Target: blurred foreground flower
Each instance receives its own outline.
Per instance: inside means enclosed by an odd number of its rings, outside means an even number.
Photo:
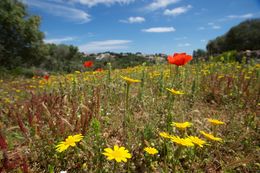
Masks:
[[[184,65],[190,61],[191,59],[192,61],[192,56],[188,55],[185,54],[187,53],[176,53],[172,56],[173,55],[169,55],[167,59],[170,64],[174,64],[178,66],[180,66]]]
[[[73,146],[72,147],[76,146],[76,142],[80,142],[83,138],[82,134],[78,134],[73,136],[68,136],[65,141],[60,142],[56,147],[56,151],[61,152],[62,152],[68,149],[69,146]]]
[[[215,141],[220,141],[221,143],[222,139],[221,138],[213,136],[212,134],[209,134],[203,131],[200,131],[201,134],[208,139]]]
[[[118,162],[127,162],[127,159],[130,159],[132,157],[128,150],[125,149],[125,147],[120,147],[116,145],[115,144],[114,149],[113,151],[111,148],[105,148],[104,151],[106,152],[101,153],[106,156],[107,156],[107,160],[111,160],[115,159],[117,163]]]
[[[186,94],[184,92],[175,90],[173,89],[165,88],[173,94],[177,95],[181,95]]]
[[[158,153],[158,150],[152,147],[145,147],[144,150],[145,151],[149,154],[153,155]]]
[[[208,118],[207,120],[209,120],[207,121],[214,125],[221,125],[225,124],[225,123],[216,119],[212,119]]]
[[[188,122],[180,123],[174,122],[173,121],[171,125],[181,130],[185,130],[187,128],[192,126],[192,123]]]

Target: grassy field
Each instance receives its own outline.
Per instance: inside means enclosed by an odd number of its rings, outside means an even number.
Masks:
[[[260,109],[260,64],[250,63],[249,64],[233,62],[226,63],[209,61],[177,67],[173,64],[150,66],[141,66],[119,70],[112,70],[109,64],[107,70],[91,72],[76,72],[68,75],[50,76],[48,80],[41,77],[6,79],[0,81],[0,172],[46,172],[50,173],[63,171],[72,172],[132,172],[136,173],[149,172],[254,172],[260,171],[260,147],[259,119]],[[220,121],[211,122],[212,118]]]

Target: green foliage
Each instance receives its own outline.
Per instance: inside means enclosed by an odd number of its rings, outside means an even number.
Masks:
[[[81,61],[83,57],[83,54],[79,52],[77,47],[64,45],[63,44],[59,45],[53,44],[46,44],[44,45],[45,53],[45,58],[41,63],[41,67],[49,71],[69,72],[72,72],[81,68],[82,67],[82,63]]]
[[[37,65],[41,60],[43,58],[41,53],[42,51],[41,47],[43,43],[42,38],[43,40],[43,33],[39,31],[40,17],[27,14],[25,6],[17,0],[1,0],[0,3],[0,64],[10,69],[21,65],[28,66]]]
[[[214,57],[213,61],[217,62],[221,62],[226,63],[236,61],[236,58],[238,54],[237,51],[227,51],[229,52],[225,52],[215,57]]]
[[[199,59],[199,58],[206,57],[207,56],[207,52],[205,50],[201,49],[196,49],[198,50],[194,50],[193,53],[193,59],[196,61],[200,60]]]
[[[243,22],[238,25],[231,28],[227,33],[222,36],[220,36],[213,40],[209,41],[209,42],[206,47],[209,54],[221,53],[226,51],[233,50],[241,51],[248,50],[259,50],[260,48],[260,19],[254,19],[252,20],[248,20]]]

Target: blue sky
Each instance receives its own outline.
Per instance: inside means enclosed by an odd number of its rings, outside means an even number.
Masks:
[[[79,50],[88,53],[108,51],[119,52],[140,52],[148,54],[153,53],[160,53],[171,54],[175,52],[183,52],[192,53],[193,50],[200,48],[204,49],[208,41],[227,32],[233,26],[244,20],[254,18],[260,17],[260,0],[21,0],[27,4],[30,14],[40,15],[42,20],[41,29],[45,34],[45,42],[61,44],[70,44],[79,47]]]

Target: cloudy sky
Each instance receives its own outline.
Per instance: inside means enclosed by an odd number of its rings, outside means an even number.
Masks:
[[[260,0],[20,0],[27,4],[30,13],[41,16],[42,22],[41,29],[45,34],[45,42],[61,44],[71,44],[79,47],[80,50],[87,53],[108,51],[125,52],[162,53],[171,54],[175,52],[183,52],[192,53],[193,50],[200,48],[204,49],[208,41],[227,32],[233,26],[247,19],[256,18],[260,18]]]

